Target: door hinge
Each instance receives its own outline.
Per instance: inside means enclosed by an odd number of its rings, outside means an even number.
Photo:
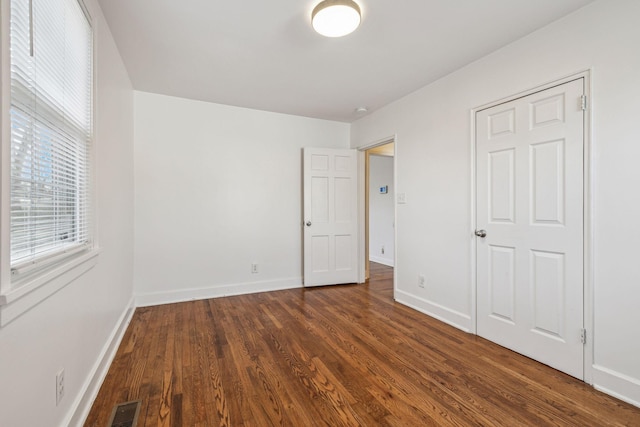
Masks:
[[[580,100],[580,106],[583,111],[586,111],[588,108],[588,99],[586,95],[581,95]]]
[[[580,340],[582,344],[586,344],[587,335],[586,334],[586,329],[581,329],[580,332]]]

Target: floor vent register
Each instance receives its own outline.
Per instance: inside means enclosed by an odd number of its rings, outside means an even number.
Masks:
[[[114,407],[107,427],[135,427],[136,425],[139,413],[141,401],[138,400],[119,404]]]

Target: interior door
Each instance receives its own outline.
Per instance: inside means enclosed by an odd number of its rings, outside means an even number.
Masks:
[[[305,148],[303,153],[304,183],[304,286],[311,286],[350,283],[355,283],[357,279],[357,155],[355,150],[337,149]]]
[[[477,221],[477,334],[578,378],[583,378],[583,236],[583,177],[584,115],[581,99],[584,92],[584,78],[573,81],[477,112],[476,119]]]

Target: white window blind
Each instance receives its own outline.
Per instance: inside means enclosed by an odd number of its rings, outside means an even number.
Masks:
[[[11,194],[10,237],[12,272],[17,273],[87,247],[90,242],[89,162],[92,137],[92,28],[78,0],[11,0],[10,46],[11,64]]]

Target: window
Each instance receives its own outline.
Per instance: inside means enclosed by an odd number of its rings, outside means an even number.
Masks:
[[[10,262],[12,275],[18,283],[24,276],[54,265],[91,247],[90,206],[90,156],[92,141],[92,46],[92,29],[84,9],[76,0],[12,0],[11,5],[10,28],[10,68],[11,104],[9,113],[11,130],[10,235]]]

